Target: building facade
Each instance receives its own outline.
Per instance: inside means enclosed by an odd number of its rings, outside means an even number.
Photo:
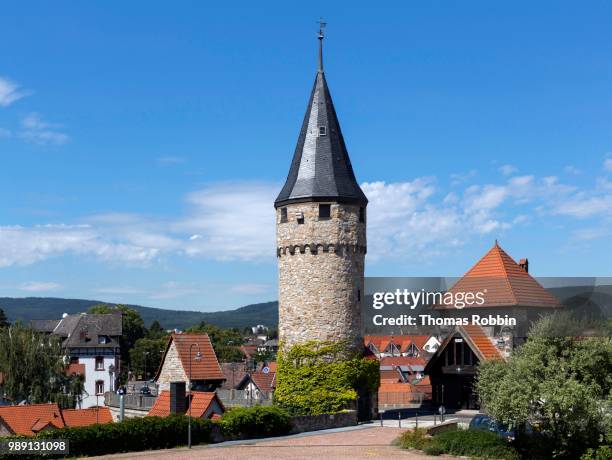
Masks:
[[[277,254],[279,270],[279,336],[281,347],[287,347],[312,340],[323,341],[347,341],[356,351],[363,348],[361,336],[361,307],[364,285],[364,265],[366,250],[366,208],[368,201],[356,180],[342,134],[325,76],[322,57],[323,35],[321,30],[319,34],[319,64],[314,84],[286,182],[275,202]]]
[[[117,379],[121,370],[120,351],[120,340],[122,333],[122,316],[120,311],[115,313],[103,314],[88,314],[84,313],[71,315],[65,314],[61,320],[54,320],[32,321],[31,326],[36,330],[56,335],[62,338],[62,345],[67,363],[67,373],[83,375],[84,379],[84,391],[81,401],[77,404],[82,408],[94,407],[104,404],[104,392],[115,391]]]
[[[213,391],[220,387],[225,379],[208,335],[201,333],[175,333],[170,336],[159,368],[154,379],[159,387],[159,391],[169,391],[173,382],[186,382],[187,389],[208,392]]]

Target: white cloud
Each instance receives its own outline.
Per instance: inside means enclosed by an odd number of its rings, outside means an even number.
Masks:
[[[567,165],[564,169],[565,172],[572,175],[581,175],[583,171],[573,165]]]
[[[604,163],[603,166],[605,171],[609,171],[612,172],[612,157],[611,157],[604,159]]]
[[[554,214],[560,215],[564,215],[582,219],[592,217],[598,215],[612,215],[612,195],[594,196],[589,196],[585,194],[580,194],[567,201],[560,203],[553,211]]]
[[[46,292],[56,290],[62,287],[58,283],[52,282],[41,282],[32,281],[28,282],[24,282],[19,286],[19,290],[23,291],[32,292]]]
[[[61,145],[69,141],[69,136],[60,130],[62,125],[45,122],[37,113],[30,113],[21,120],[22,129],[19,133],[19,137],[29,142],[41,145],[53,144],[54,145]]]
[[[454,173],[450,175],[451,179],[451,185],[453,186],[457,186],[465,183],[470,181],[471,180],[477,175],[477,171],[475,170],[471,170],[466,173]]]
[[[509,164],[505,164],[500,167],[499,170],[504,176],[508,176],[513,174],[519,170],[514,166]]]
[[[78,223],[27,227],[15,226],[0,226],[0,267],[33,264],[50,258],[68,254],[114,263],[145,266],[164,261],[169,257],[188,257],[224,261],[273,261],[275,256],[274,199],[280,188],[280,184],[266,183],[235,182],[209,185],[186,196],[187,212],[173,219],[122,213],[110,213],[84,217]],[[368,182],[361,185],[369,199],[368,214],[368,258],[372,260],[400,258],[424,258],[439,254],[448,254],[448,249],[458,247],[483,235],[499,234],[511,228],[537,219],[570,218],[585,222],[591,228],[602,228],[609,224],[612,213],[612,192],[602,184],[592,190],[581,190],[562,182],[555,176],[538,177],[530,175],[511,176],[501,183],[468,184],[449,193],[449,187],[440,186],[435,178],[425,177],[403,182]],[[169,283],[150,295],[156,299],[166,299],[198,293],[198,288]],[[112,294],[130,293],[132,289],[120,286],[103,288],[97,292]],[[258,285],[245,285],[237,289],[252,290],[264,289]]]
[[[0,77],[0,107],[6,107],[29,94],[27,91],[22,90],[18,84],[6,78]]]
[[[91,256],[107,261],[119,261],[131,263],[146,263],[154,259],[160,253],[157,248],[133,244],[120,240],[120,237],[110,238],[100,230],[87,225],[42,225],[27,228],[19,226],[0,226],[0,268],[15,265],[29,265],[53,257],[68,254]]]
[[[212,185],[188,195],[187,200],[191,207],[189,215],[172,225],[172,231],[190,235],[184,245],[184,252],[190,256],[202,256],[220,260],[252,260],[275,257],[274,239],[275,233],[275,222],[273,202],[280,188],[279,184],[255,183],[226,183]]]

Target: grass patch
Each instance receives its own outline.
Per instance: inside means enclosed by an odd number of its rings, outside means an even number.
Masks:
[[[412,449],[423,450],[427,447],[432,443],[432,438],[428,436],[425,429],[417,429],[404,432],[395,442],[399,447],[406,449]]]

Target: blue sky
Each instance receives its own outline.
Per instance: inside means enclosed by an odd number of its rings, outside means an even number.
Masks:
[[[514,258],[529,257],[533,274],[544,276],[610,276],[609,256],[612,252],[612,32],[609,26],[612,4],[594,1],[587,9],[574,2],[399,2],[374,8],[371,2],[352,2],[350,10],[338,3],[236,2],[214,9],[201,2],[21,2],[5,6],[0,21],[0,157],[0,295],[77,297],[175,308],[217,310],[276,298],[276,269],[272,203],[288,170],[316,67],[316,21],[322,14],[328,22],[325,57],[326,73],[356,174],[370,200],[367,276],[458,276],[468,269],[497,239]]]

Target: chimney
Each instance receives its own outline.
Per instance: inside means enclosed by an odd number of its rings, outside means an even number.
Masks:
[[[170,414],[184,414],[187,408],[186,405],[186,383],[182,381],[180,382],[170,382]]]
[[[520,268],[526,272],[527,274],[529,271],[529,263],[527,258],[522,258],[521,260],[520,258],[519,264]]]

